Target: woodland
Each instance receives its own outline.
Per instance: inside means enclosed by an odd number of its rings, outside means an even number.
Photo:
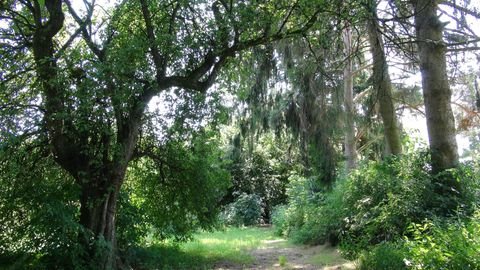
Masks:
[[[210,232],[232,227],[271,225],[276,234],[296,243],[311,245],[326,244],[337,247],[344,258],[354,261],[357,269],[480,269],[480,3],[475,0],[121,0],[1,0],[0,5],[0,269],[185,269],[178,266],[166,266],[154,247],[191,241],[198,232]],[[156,263],[145,263],[155,257]]]

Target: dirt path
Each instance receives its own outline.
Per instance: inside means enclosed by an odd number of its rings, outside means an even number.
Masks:
[[[258,248],[249,252],[254,258],[253,263],[248,265],[237,265],[230,262],[221,262],[215,265],[214,269],[219,270],[238,270],[242,269],[249,270],[254,270],[258,269],[265,270],[278,270],[301,269],[308,270],[321,269],[326,270],[355,269],[354,264],[343,259],[336,249],[324,245],[320,246],[310,247],[298,246],[287,243],[286,240],[267,240]]]

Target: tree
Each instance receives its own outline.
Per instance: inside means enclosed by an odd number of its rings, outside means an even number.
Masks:
[[[180,88],[195,92],[205,93],[211,86],[226,63],[239,52],[261,44],[298,35],[306,31],[314,23],[319,12],[317,4],[311,1],[299,1],[292,3],[285,1],[250,2],[204,1],[123,1],[101,17],[96,17],[95,2],[85,2],[86,14],[79,14],[69,0],[24,1],[2,2],[1,20],[7,27],[1,27],[2,55],[9,57],[3,87],[34,94],[33,100],[39,107],[36,116],[41,118],[33,136],[44,136],[49,139],[44,146],[58,165],[70,175],[80,187],[80,213],[79,222],[85,229],[80,239],[87,251],[86,260],[95,256],[95,242],[102,240],[108,244],[98,269],[115,268],[115,223],[118,197],[129,163],[135,156],[149,100],[170,88]],[[36,81],[23,80],[32,76]],[[72,20],[77,24],[72,29]],[[12,99],[19,98],[13,94]]]
[[[419,59],[422,76],[422,84],[428,133],[432,159],[432,169],[434,173],[442,172],[447,169],[456,167],[458,164],[458,158],[457,145],[455,135],[455,127],[454,118],[451,106],[451,91],[448,80],[445,55],[446,49],[446,45],[442,38],[444,25],[439,19],[437,13],[437,2],[428,0],[412,0],[411,3],[414,8],[415,25]]]
[[[370,17],[367,21],[367,28],[370,46],[370,50],[373,58],[373,66],[372,83],[375,90],[374,92],[378,100],[380,109],[380,114],[383,121],[386,143],[387,153],[394,155],[401,154],[402,150],[400,135],[392,94],[392,85],[388,70],[388,66],[385,53],[381,29],[378,23],[377,10],[375,1],[370,1],[371,3],[367,8],[369,9]]]
[[[343,79],[344,81],[344,106],[345,128],[345,155],[347,162],[347,171],[353,170],[356,166],[357,160],[356,141],[355,134],[355,124],[354,120],[355,112],[353,98],[353,47],[352,32],[348,22],[347,21],[347,25],[343,31],[342,36],[343,41],[346,60]]]

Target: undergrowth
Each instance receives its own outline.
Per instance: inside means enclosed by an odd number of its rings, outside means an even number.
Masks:
[[[474,214],[478,204],[480,191],[479,166],[474,163],[463,164],[457,169],[449,170],[439,175],[431,175],[429,156],[426,152],[417,152],[381,161],[370,161],[361,165],[347,177],[338,180],[336,184],[329,189],[318,185],[314,177],[306,178],[298,176],[292,176],[287,192],[289,196],[288,205],[277,207],[273,220],[277,234],[284,235],[297,242],[309,244],[317,244],[327,242],[334,244],[339,243],[343,255],[350,259],[359,259],[361,269],[473,269],[480,269],[480,265],[477,258],[480,258],[480,240],[478,211]]]

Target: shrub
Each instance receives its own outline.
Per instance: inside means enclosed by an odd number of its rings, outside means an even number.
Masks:
[[[432,219],[438,216],[447,218],[454,214],[464,217],[471,215],[478,201],[479,191],[478,167],[471,163],[462,165],[457,168],[432,177],[429,168],[429,156],[424,153],[411,153],[401,157],[379,162],[370,162],[351,174],[344,189],[343,207],[348,210],[343,238],[343,245],[347,254],[352,255],[362,250],[381,242],[395,240],[412,233],[406,229],[412,223],[420,223],[426,218]],[[450,192],[446,193],[438,192],[438,186],[445,184],[440,180],[447,175],[451,178],[447,181],[456,184],[450,187]],[[447,189],[448,185],[442,188]]]
[[[332,192],[325,192],[325,188],[319,184],[316,177],[306,178],[294,175],[291,179],[287,192],[290,199],[288,206],[284,211],[283,224],[281,228],[283,235],[288,235],[294,242],[308,244],[321,244],[328,241],[336,244],[342,225],[343,212],[341,203],[342,199],[341,189],[342,182],[337,183]]]
[[[250,194],[242,193],[234,202],[226,206],[225,210],[223,212],[221,217],[226,225],[241,226],[249,226],[253,225],[260,224],[262,220],[262,202],[260,196],[254,194]]]
[[[424,268],[432,257],[435,262],[426,268],[417,269],[480,269],[472,257],[480,257],[478,241],[474,236],[478,231],[478,222],[462,223],[461,231],[455,232],[452,220],[468,219],[476,208],[480,196],[479,167],[473,163],[465,164],[436,176],[431,175],[429,156],[426,152],[415,152],[381,161],[371,161],[362,165],[345,178],[337,180],[331,191],[318,185],[314,178],[306,178],[292,175],[287,191],[289,198],[288,206],[278,215],[279,230],[296,242],[311,244],[318,244],[327,241],[334,243],[339,239],[342,253],[352,259],[360,256],[365,269],[403,269],[406,262],[414,262]],[[437,220],[451,224],[446,227],[435,226],[435,230],[431,234],[421,233],[430,239],[424,240],[420,238],[407,241],[404,247],[402,243],[404,237],[412,237],[419,234],[409,228],[410,224],[422,224],[426,219]],[[450,256],[448,264],[450,268],[440,268],[442,256]],[[428,245],[437,245],[440,250],[430,249]],[[443,246],[435,241],[443,241]]]
[[[295,242],[305,243],[312,239],[315,234],[312,234],[309,225],[314,224],[319,207],[323,199],[323,193],[319,192],[321,189],[316,178],[313,177],[307,178],[296,175],[293,175],[289,178],[290,182],[287,188],[287,194],[289,198],[289,203],[285,213],[286,215],[286,227],[285,225],[283,234],[288,236]]]
[[[413,224],[407,229],[412,236],[405,239],[404,246],[408,253],[408,260],[412,269],[461,269],[465,270],[472,269],[480,269],[480,212],[477,212],[471,220],[446,220],[426,221],[421,224]]]
[[[345,219],[345,229],[342,236],[342,247],[346,255],[354,257],[362,251],[376,244],[401,238],[408,225],[413,222],[421,222],[428,214],[426,205],[431,196],[430,177],[427,166],[427,155],[419,153],[404,156],[400,158],[392,158],[388,160],[379,162],[370,162],[364,165],[350,175],[345,184],[344,188],[343,207],[348,210]]]
[[[190,238],[195,230],[202,229],[210,230],[217,225],[219,210],[218,204],[229,185],[229,174],[224,168],[224,163],[217,141],[209,131],[196,133],[191,142],[187,143],[181,139],[171,139],[159,149],[154,149],[154,157],[144,157],[131,162],[123,188],[126,193],[124,198],[120,198],[122,203],[119,214],[126,215],[119,225],[119,229],[123,231],[121,237],[130,237],[129,241],[137,241],[131,237],[141,236],[145,224],[152,229],[155,239],[167,239],[186,240]]]
[[[406,260],[404,260],[405,253],[401,244],[397,244],[389,242],[385,242],[375,246],[372,250],[364,252],[359,258],[358,270],[396,270],[407,269]]]
[[[77,241],[81,227],[76,221],[78,211],[76,199],[79,191],[72,178],[68,177],[65,172],[56,165],[52,158],[44,158],[41,149],[28,144],[24,144],[10,149],[0,149],[0,212],[0,269],[54,269],[79,269],[84,263],[81,259],[84,251]]]
[[[152,226],[146,221],[145,215],[141,210],[139,206],[135,204],[134,200],[132,198],[133,192],[131,186],[125,185],[124,189],[121,190],[119,196],[119,209],[116,222],[116,234],[117,246],[122,255],[126,254],[127,250],[136,246],[140,246],[145,243],[145,239]]]
[[[279,205],[273,208],[271,220],[272,220],[272,224],[274,228],[274,234],[278,236],[284,236],[288,226],[287,221],[286,213],[288,206],[286,205]]]

